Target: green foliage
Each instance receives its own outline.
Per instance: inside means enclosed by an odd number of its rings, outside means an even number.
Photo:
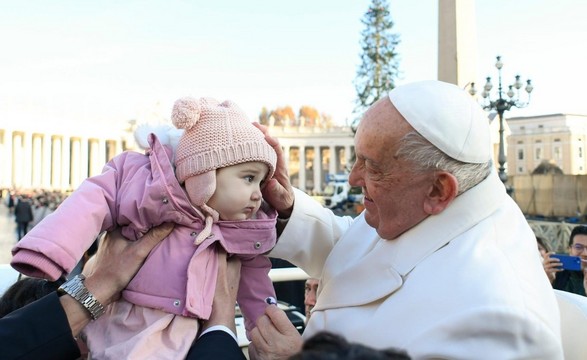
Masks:
[[[394,82],[399,73],[398,55],[395,50],[400,41],[398,35],[392,33],[393,23],[391,19],[387,0],[373,0],[362,20],[365,27],[361,34],[362,38],[361,42],[362,52],[360,56],[361,64],[357,72],[355,82],[355,88],[358,93],[356,112],[363,111],[395,87]]]

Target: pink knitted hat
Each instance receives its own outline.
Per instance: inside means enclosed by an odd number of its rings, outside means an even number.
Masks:
[[[265,141],[264,134],[251,123],[243,111],[234,103],[230,101],[225,101],[221,103],[211,98],[182,98],[175,102],[172,113],[172,120],[175,127],[185,130],[178,143],[175,159],[176,175],[180,183],[191,177],[197,177],[198,188],[202,190],[197,199],[192,199],[196,205],[203,206],[212,196],[216,187],[216,169],[247,162],[256,161],[266,163],[269,169],[267,179],[271,178],[275,170],[277,157],[273,148]]]

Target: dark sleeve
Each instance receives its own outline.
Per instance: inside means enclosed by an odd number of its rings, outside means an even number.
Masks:
[[[192,346],[185,360],[195,359],[202,360],[215,360],[219,359],[228,360],[245,360],[246,358],[235,340],[227,333],[221,330],[215,330],[202,335]]]
[[[567,291],[566,286],[569,280],[570,276],[570,272],[568,270],[564,270],[561,272],[557,272],[555,276],[555,279],[553,283],[553,288],[558,290]]]
[[[0,356],[3,360],[12,359],[57,359],[61,360],[76,359],[80,356],[79,349],[70,329],[67,317],[56,293],[52,293],[22,308],[11,313],[0,319]]]

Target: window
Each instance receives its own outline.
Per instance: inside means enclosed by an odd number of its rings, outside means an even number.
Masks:
[[[524,149],[518,149],[518,160],[524,160]]]
[[[535,149],[535,160],[541,160],[542,158],[542,149],[543,148],[539,147]]]
[[[561,160],[562,158],[562,150],[561,146],[555,146],[553,149],[553,156],[555,160]]]
[[[578,149],[578,154],[579,158],[583,158],[583,148],[580,146]]]

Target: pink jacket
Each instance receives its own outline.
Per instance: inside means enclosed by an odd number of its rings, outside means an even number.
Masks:
[[[228,253],[239,256],[242,261],[241,277],[237,299],[246,321],[246,328],[250,331],[266,307],[265,298],[276,294],[268,274],[272,263],[263,255],[274,247],[276,240],[275,224],[277,215],[274,209],[257,212],[257,219],[242,221],[219,221],[213,225],[212,234],[199,245],[194,245],[194,238],[204,227],[203,221],[193,209],[186,194],[176,179],[171,161],[171,150],[161,144],[154,134],[149,139],[152,148],[145,153],[125,152],[115,157],[106,165],[102,174],[88,179],[59,206],[57,210],[32,229],[13,249],[12,267],[27,275],[54,280],[71,272],[82,256],[100,233],[121,226],[123,235],[130,239],[138,239],[151,228],[166,222],[176,223],[173,232],[151,252],[145,263],[122,294],[126,300],[137,305],[158,309],[174,314],[205,319],[210,315],[217,274],[216,246],[222,246]]]

